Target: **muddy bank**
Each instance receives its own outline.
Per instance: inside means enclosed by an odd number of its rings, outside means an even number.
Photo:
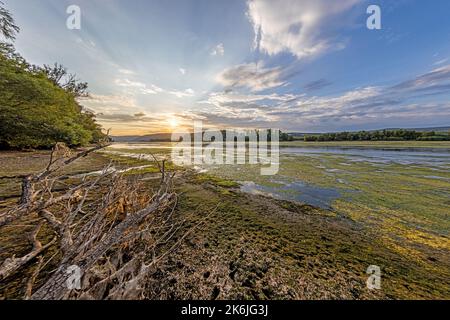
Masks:
[[[292,202],[277,200],[262,196],[245,194],[233,187],[220,186],[214,181],[209,182],[199,178],[196,174],[188,173],[181,179],[179,188],[183,193],[178,210],[179,214],[193,215],[200,204],[205,212],[219,203],[217,213],[208,219],[206,226],[191,238],[170,258],[174,264],[170,267],[157,269],[158,278],[150,279],[155,297],[203,299],[217,298],[224,299],[392,299],[449,297],[446,288],[449,284],[445,272],[430,273],[418,264],[402,257],[385,247],[380,239],[357,222],[338,216],[334,212]],[[379,265],[382,271],[382,290],[368,290],[366,286],[367,275],[366,271],[369,265]],[[157,282],[163,277],[169,282]],[[202,217],[198,215],[193,221]]]
[[[448,261],[434,261],[435,270],[430,270],[417,261],[412,261],[387,248],[382,239],[362,224],[332,211],[298,203],[278,200],[264,196],[242,193],[235,182],[179,168],[174,185],[180,196],[175,214],[186,221],[186,228],[194,225],[212,211],[204,224],[186,239],[177,250],[153,269],[146,281],[145,298],[150,299],[372,299],[449,298]],[[20,221],[17,226],[0,229],[1,261],[13,253],[25,252],[29,245],[26,239],[26,233],[33,221]],[[0,283],[0,298],[21,298],[24,294],[16,289],[28,279],[33,269],[30,264],[17,275]],[[71,172],[92,172],[111,160],[107,156],[97,154],[82,160]],[[368,290],[366,284],[367,276],[366,271],[369,265],[379,265],[382,271],[382,290]],[[131,176],[140,175],[150,188],[156,184],[154,168],[147,167],[125,173]],[[149,162],[114,158],[116,167],[139,166]],[[47,254],[51,256],[57,252],[52,248]],[[16,155],[13,159],[20,162],[20,156]],[[43,276],[52,270],[50,265]]]

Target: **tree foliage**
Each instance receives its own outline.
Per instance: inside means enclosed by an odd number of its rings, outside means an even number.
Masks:
[[[81,82],[77,79],[76,75],[69,73],[65,67],[60,64],[56,63],[53,66],[45,65],[43,67],[39,67],[39,70],[43,72],[47,77],[50,80],[56,85],[68,92],[72,94],[76,97],[84,97],[88,96],[88,91],[87,93],[88,85],[86,82]]]
[[[397,129],[399,130],[386,130],[370,131],[348,132],[329,133],[313,135],[304,135],[304,141],[392,141],[415,140],[450,140],[450,136],[432,131],[428,132],[421,132],[413,130]]]
[[[3,3],[4,2],[0,1],[0,34],[4,36],[7,40],[15,40],[16,34],[19,32],[20,28],[16,25],[12,16],[10,12],[5,8],[4,9]]]
[[[76,99],[87,95],[87,83],[79,82],[76,76],[70,73],[61,65],[48,66],[40,67],[29,64],[23,57],[15,51],[13,45],[0,41],[0,148],[16,149],[33,148],[50,148],[58,142],[63,142],[70,146],[79,146],[97,142],[104,137],[100,126],[96,123],[94,114],[85,111]],[[19,30],[8,10],[4,9],[0,1],[0,31],[7,39],[14,40],[15,35]]]
[[[94,115],[83,110],[76,100],[76,94],[55,84],[44,71],[29,65],[21,56],[14,52],[11,46],[2,44],[0,50],[0,148],[49,148],[57,142],[63,142],[70,146],[79,146],[100,140],[103,136],[100,126],[96,123]]]
[[[280,141],[293,141],[294,139],[295,138],[291,135],[287,133],[283,132],[280,131]]]

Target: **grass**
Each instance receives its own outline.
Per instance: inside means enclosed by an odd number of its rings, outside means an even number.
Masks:
[[[212,170],[210,174],[215,174],[228,179],[251,180],[265,186],[273,186],[274,182],[281,178],[288,181],[301,181],[322,187],[337,188],[343,196],[332,203],[333,210],[338,214],[348,217],[372,229],[377,230],[387,244],[395,248],[403,248],[399,254],[406,254],[413,259],[422,259],[427,264],[434,264],[430,260],[437,258],[441,261],[445,261],[450,249],[449,232],[450,228],[448,195],[450,195],[450,172],[446,171],[438,172],[432,167],[413,167],[397,164],[376,165],[366,162],[349,162],[344,156],[324,155],[314,156],[281,156],[280,172],[276,178],[259,176],[257,169],[252,170],[248,169],[237,172],[231,169]],[[443,179],[430,178],[437,175]]]
[[[207,219],[206,230],[198,234],[196,240],[201,248],[207,248],[208,256],[196,255],[196,261],[190,261],[193,270],[204,265],[208,268],[215,268],[207,261],[212,253],[220,258],[222,265],[230,266],[227,272],[233,274],[233,278],[223,285],[226,291],[227,297],[256,299],[261,298],[279,299],[292,298],[364,298],[368,299],[385,298],[420,298],[445,296],[445,272],[436,269],[433,273],[405,256],[399,256],[395,248],[386,247],[383,240],[373,231],[364,229],[360,224],[331,215],[328,211],[290,202],[277,201],[258,196],[242,195],[224,195],[219,192],[220,188],[205,188],[203,183],[198,183],[198,177],[194,176],[180,187],[184,195],[180,202],[180,212],[195,214],[199,206],[205,209],[200,212],[206,212],[219,204],[216,215]],[[385,275],[382,292],[371,292],[365,287],[366,269],[371,264],[380,265]]]
[[[228,188],[236,188],[240,185],[236,182],[231,180],[220,178],[219,177],[207,174],[197,174],[193,180],[197,183],[210,183],[221,187]]]

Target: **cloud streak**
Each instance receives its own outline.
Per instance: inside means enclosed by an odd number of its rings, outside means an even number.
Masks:
[[[224,56],[225,52],[225,49],[223,43],[220,43],[214,47],[211,51],[211,55],[214,56]]]
[[[167,90],[159,87],[153,84],[148,85],[144,83],[136,81],[132,81],[128,79],[116,79],[115,84],[120,87],[126,88],[129,94],[141,94],[145,95],[150,94],[169,94],[174,96],[178,98],[182,98],[191,97],[195,96],[195,91],[190,88],[183,90]]]
[[[314,91],[319,90],[331,85],[332,83],[325,79],[318,79],[320,80],[313,81],[308,83],[304,86],[305,90],[310,91]]]
[[[247,88],[255,92],[278,87],[287,84],[286,82],[281,79],[282,75],[282,70],[280,67],[270,68],[265,68],[263,63],[252,63],[239,65],[226,69],[217,76],[217,81],[228,90],[235,88]]]

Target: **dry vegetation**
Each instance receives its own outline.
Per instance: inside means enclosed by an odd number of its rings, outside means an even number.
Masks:
[[[131,177],[120,174],[109,165],[96,175],[69,176],[60,173],[61,169],[75,161],[106,146],[102,144],[94,148],[73,155],[64,145],[58,144],[51,154],[47,167],[39,173],[13,177],[22,179],[22,194],[18,204],[3,209],[0,215],[0,226],[3,232],[17,235],[17,228],[33,226],[28,236],[30,250],[25,253],[16,253],[3,261],[0,267],[0,281],[5,282],[10,280],[32,262],[37,261],[22,290],[26,298],[39,299],[86,298],[100,299],[115,298],[141,298],[141,284],[152,267],[176,248],[179,244],[196,226],[181,231],[184,221],[173,216],[178,201],[172,185],[174,173],[165,172],[165,160],[160,162],[155,158],[161,176],[156,189],[149,189],[135,176]],[[78,266],[83,276],[83,282],[80,290],[69,290],[67,283],[69,266]],[[45,254],[52,247],[52,255]],[[41,283],[35,286],[36,279]],[[45,274],[40,274],[43,269]]]

